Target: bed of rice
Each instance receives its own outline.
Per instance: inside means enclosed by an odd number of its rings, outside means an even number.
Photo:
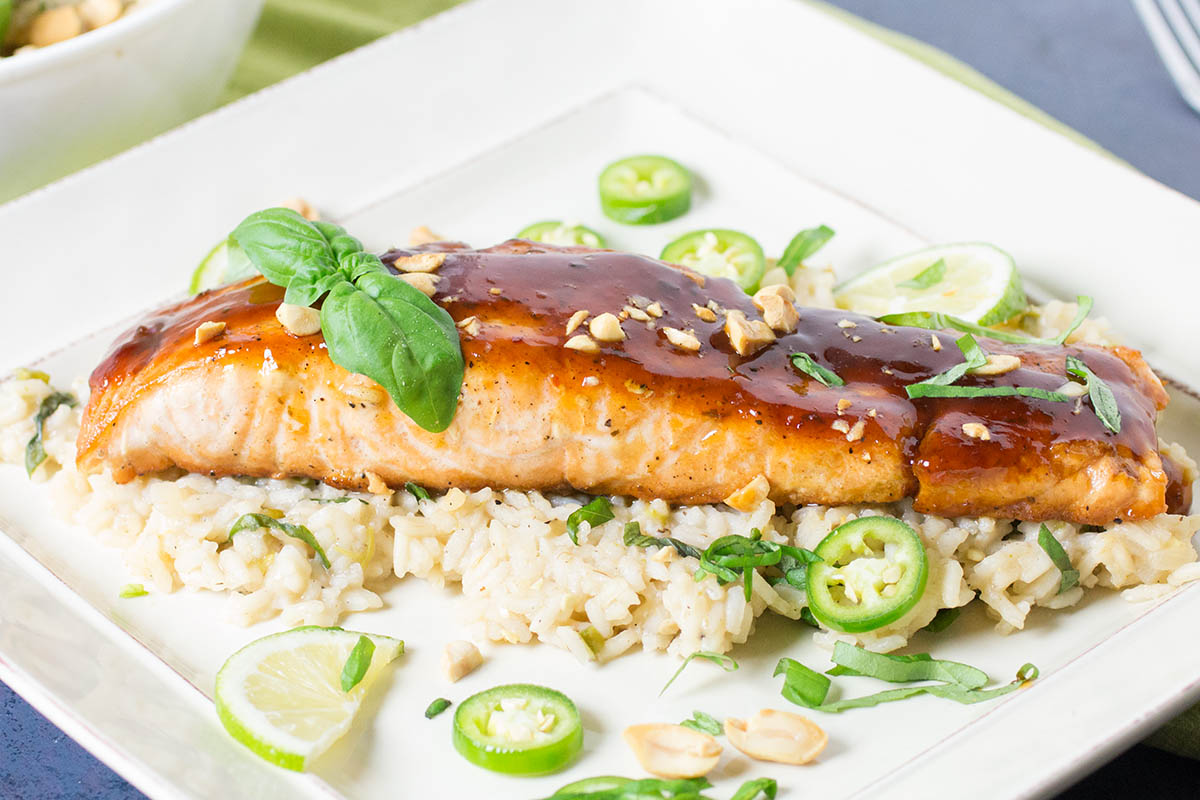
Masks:
[[[923,537],[929,560],[928,586],[919,604],[896,623],[857,637],[820,631],[816,640],[829,647],[839,637],[881,652],[901,647],[941,609],[963,606],[977,595],[1004,633],[1022,628],[1032,607],[1061,608],[1077,603],[1087,587],[1125,589],[1130,600],[1153,600],[1200,576],[1192,535],[1200,526],[1200,516],[1167,515],[1099,530],[1066,523],[1049,524],[1080,574],[1079,586],[1059,595],[1060,573],[1037,542],[1038,524],[987,518],[944,518],[913,512],[911,504],[779,507],[766,500],[748,513],[721,505],[673,507],[664,502],[612,498],[616,519],[591,530],[585,523],[576,546],[566,534],[566,518],[587,498],[501,490],[451,491],[420,502],[409,492],[349,495],[322,484],[170,474],[141,477],[120,486],[107,474],[83,476],[73,468],[80,409],[63,406],[45,424],[46,460],[32,478],[47,485],[64,517],[124,551],[130,576],[155,593],[197,588],[226,592],[230,621],[245,625],[278,616],[287,624],[335,624],[345,613],[381,607],[381,593],[404,576],[461,585],[460,613],[469,634],[479,640],[552,643],[585,660],[608,660],[636,646],[683,655],[699,650],[724,652],[752,635],[756,618],[766,610],[797,618],[804,596],[785,586],[773,587],[756,574],[752,599],[746,603],[740,582],[721,587],[713,577],[695,581],[696,559],[681,557],[672,549],[626,547],[622,541],[624,523],[637,520],[643,531],[702,546],[723,535],[760,529],[766,539],[812,548],[837,525],[865,514],[900,516]],[[0,384],[0,460],[21,465],[39,402],[52,391],[45,380],[11,378]],[[332,563],[326,569],[303,542],[269,530],[246,530],[227,542],[233,521],[248,512],[268,513],[310,528]],[[802,303],[831,306],[832,273],[799,269],[794,281]],[[1039,336],[1058,330],[1074,315],[1074,304],[1050,303],[1028,316],[1024,327]],[[1075,337],[1106,342],[1103,320],[1087,323]],[[1177,445],[1164,445],[1195,479],[1196,466]],[[594,652],[583,634],[590,627],[604,639]],[[77,381],[73,391],[83,400],[87,384]]]

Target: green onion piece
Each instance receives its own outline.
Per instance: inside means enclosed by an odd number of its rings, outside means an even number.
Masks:
[[[430,500],[431,496],[427,490],[414,482],[409,481],[405,483],[405,489],[419,501],[422,500]]]
[[[714,717],[702,711],[695,710],[692,718],[681,722],[680,725],[714,736],[722,735],[723,731],[723,726],[721,722]]]
[[[634,521],[625,524],[623,537],[623,541],[626,546],[635,546],[645,548],[653,546],[662,547],[673,547],[681,556],[688,557],[700,558],[701,550],[672,537],[652,537],[641,532],[640,523]]]
[[[331,564],[325,552],[311,531],[306,526],[282,522],[264,513],[249,513],[243,515],[236,520],[229,533],[228,542],[238,533],[245,530],[258,529],[272,529],[304,542],[313,548],[325,569],[331,568]]]
[[[580,636],[593,654],[597,654],[602,647],[605,641],[605,637],[593,626],[589,625],[580,631]]]
[[[896,287],[920,290],[930,288],[943,280],[947,269],[944,259],[939,259],[930,266],[919,273],[911,279],[897,283]]]
[[[778,786],[774,779],[766,778],[759,778],[744,782],[729,800],[757,800],[761,797],[767,800],[772,800],[776,798]]]
[[[1040,527],[1038,537],[1038,544],[1045,551],[1061,574],[1059,589],[1057,594],[1062,594],[1078,584],[1080,575],[1079,571],[1073,568],[1069,558],[1061,544],[1044,523]]]
[[[776,265],[784,270],[790,277],[806,258],[814,254],[826,244],[836,233],[824,224],[816,228],[805,229],[794,236],[785,249]]]
[[[370,665],[375,648],[374,642],[364,634],[360,636],[343,667],[340,677],[342,692],[349,692],[362,681]]]
[[[135,598],[148,595],[149,593],[142,584],[126,584],[119,590],[119,597],[123,599]]]
[[[910,399],[930,397],[943,398],[967,398],[1021,396],[1027,396],[1054,402],[1068,402],[1073,399],[1065,394],[1035,387],[1015,386],[995,386],[985,387],[933,385],[922,382],[904,387]]]
[[[446,710],[452,705],[452,701],[445,698],[437,698],[429,704],[424,713],[425,719],[431,719],[437,716]]]
[[[836,666],[826,673],[832,675],[850,675],[874,678],[892,683],[905,683],[928,680],[935,680],[969,689],[977,689],[987,684],[988,678],[986,673],[974,667],[957,662],[934,659],[927,653],[908,655],[892,655],[876,653],[840,641],[836,643],[832,659]]]
[[[44,462],[47,457],[44,447],[44,422],[61,406],[76,407],[77,399],[71,393],[54,392],[42,400],[34,418],[35,434],[27,444],[25,454],[25,465],[28,476],[32,474],[40,464]]]
[[[789,357],[794,367],[828,387],[844,385],[844,380],[832,371],[816,363],[811,355],[804,353],[792,353]]]
[[[706,660],[718,665],[728,673],[739,669],[739,664],[730,656],[719,653],[707,651],[696,651],[685,658],[683,662],[659,692],[660,697],[693,660],[698,658]]]
[[[957,620],[961,613],[961,607],[945,608],[939,610],[936,614],[933,620],[922,629],[931,633],[940,633],[947,629]]]
[[[1082,380],[1085,384],[1094,411],[1104,426],[1113,433],[1119,433],[1121,429],[1121,415],[1115,396],[1107,384],[1098,376],[1077,356],[1067,356],[1066,361],[1066,370],[1069,376]]]
[[[820,708],[826,699],[832,682],[825,676],[790,658],[785,657],[780,659],[772,676],[785,675],[781,694],[792,703],[811,708]]]
[[[1076,299],[1078,306],[1077,312],[1070,325],[1061,333],[1051,340],[1058,344],[1064,344],[1069,336],[1080,326],[1092,309],[1094,301],[1092,297],[1083,295],[1079,295]]]
[[[579,545],[578,531],[581,524],[586,521],[593,529],[615,518],[610,502],[606,497],[598,496],[569,515],[566,525],[571,540],[574,544]]]

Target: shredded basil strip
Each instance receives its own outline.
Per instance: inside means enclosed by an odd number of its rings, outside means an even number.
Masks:
[[[714,717],[702,711],[696,710],[693,714],[692,718],[682,721],[680,725],[714,736],[718,736],[722,734],[724,729],[722,723]]]
[[[908,655],[892,655],[876,653],[838,641],[835,646],[833,657],[835,665],[827,674],[871,677],[891,683],[905,683],[928,680],[940,681],[960,686],[966,689],[977,689],[987,684],[988,678],[986,673],[974,667],[957,662],[934,659],[927,653]]]
[[[832,371],[816,363],[812,356],[807,353],[799,352],[790,354],[789,358],[795,368],[818,381],[827,387],[844,385],[844,380]]]
[[[964,357],[964,361],[954,365],[948,369],[929,378],[906,387],[906,391],[910,398],[925,396],[914,392],[927,391],[922,387],[934,387],[947,386],[954,383],[964,377],[969,370],[983,366],[987,363],[987,356],[971,334],[966,334],[955,341]]]
[[[1044,550],[1061,574],[1059,589],[1057,594],[1062,594],[1078,584],[1080,575],[1079,571],[1073,568],[1069,558],[1065,550],[1047,526],[1043,523],[1040,527],[1038,535],[1038,544]]]
[[[729,800],[756,800],[760,797],[772,800],[776,798],[778,787],[777,783],[774,779],[766,778],[746,780]]]
[[[452,701],[445,698],[437,698],[429,704],[424,713],[425,719],[432,719],[445,711],[452,705]]]
[[[961,607],[945,608],[939,610],[936,614],[933,620],[922,629],[931,633],[940,633],[947,629],[957,620],[961,613]]]
[[[421,486],[413,482],[409,481],[404,484],[404,488],[418,500],[430,500],[431,496],[427,490]]]
[[[149,595],[143,584],[126,584],[119,590],[119,597],[123,599],[129,599]]]
[[[586,521],[592,529],[615,518],[610,502],[606,497],[598,496],[569,515],[566,524],[569,537],[574,544],[579,545],[578,534],[580,525]]]
[[[247,513],[238,518],[230,530],[227,542],[232,539],[234,535],[244,530],[261,529],[272,529],[304,542],[313,548],[324,567],[328,569],[331,565],[324,550],[310,530],[305,526],[280,521],[266,514],[260,513]]]
[[[719,653],[707,651],[696,651],[685,658],[679,667],[659,692],[660,697],[693,660],[697,658],[707,660],[719,666],[726,672],[731,672],[739,669],[739,664],[730,656]]]
[[[811,708],[819,708],[825,701],[832,683],[828,677],[813,670],[793,659],[785,657],[779,660],[772,676],[784,675],[784,681],[781,693],[784,698],[795,704]]]
[[[353,500],[358,500],[360,503],[367,504],[367,501],[361,498],[356,498],[348,496],[339,496],[341,497],[329,498],[313,498],[312,501],[319,504],[343,504]]]
[[[375,649],[375,644],[366,635],[360,635],[358,640],[352,650],[343,667],[340,678],[342,692],[349,692],[362,681],[370,665]]]
[[[706,778],[674,779],[664,779],[650,778],[635,780],[605,777],[573,782],[565,786],[553,795],[542,800],[704,800],[700,792],[713,786]],[[571,787],[593,782],[602,784],[604,788],[598,788],[572,792]]]
[[[1028,344],[1061,345],[1082,323],[1093,306],[1093,298],[1079,294],[1076,299],[1079,309],[1071,325],[1056,337],[1048,338],[1038,338],[1012,332],[985,327],[948,314],[936,312],[906,312],[884,315],[877,318],[879,322],[898,326],[915,327],[932,330],[955,330],[974,334],[1009,343]]]
[[[835,231],[823,224],[818,227],[802,230],[790,241],[777,263],[778,267],[784,269],[787,275],[791,276],[804,260],[818,251],[835,235]]]
[[[783,580],[798,589],[805,590],[807,565],[821,559],[814,552],[805,549],[763,540],[759,529],[752,529],[750,537],[733,534],[721,537],[710,544],[699,556],[700,564],[694,576],[697,581],[704,579],[708,574],[713,574],[721,585],[741,579],[744,585],[744,595],[747,602],[751,600],[753,572],[756,568],[777,566],[783,574]]]
[[[32,474],[40,464],[44,462],[47,457],[44,447],[44,423],[58,408],[64,405],[74,408],[77,404],[77,400],[72,394],[63,392],[55,392],[42,399],[34,418],[35,434],[26,445],[25,456],[25,465],[28,476]]]
[[[897,283],[896,287],[918,290],[930,288],[943,280],[947,269],[944,259],[939,259],[910,279]]]
[[[681,556],[688,557],[700,558],[702,550],[672,537],[654,537],[642,533],[639,522],[634,521],[624,524],[623,543],[627,546],[635,546],[645,548],[653,546],[662,547],[673,547]]]
[[[1066,356],[1066,369],[1068,376],[1079,379],[1084,382],[1094,411],[1104,426],[1113,433],[1119,433],[1121,429],[1121,416],[1118,404],[1110,387],[1079,358],[1075,356]]]
[[[929,397],[944,398],[967,398],[1021,396],[1032,397],[1054,402],[1068,402],[1073,399],[1069,395],[1036,387],[1016,386],[995,386],[983,387],[961,386],[947,386],[918,383],[906,387],[906,391],[910,399]]]
[[[455,415],[465,367],[457,328],[448,313],[419,290],[391,274],[376,255],[365,252],[361,243],[336,224],[308,220],[290,209],[272,208],[249,215],[230,235],[252,264],[269,282],[285,288],[284,302],[311,307],[320,302],[321,331],[331,360],[345,369],[369,377],[384,387],[397,407],[421,427],[434,433],[446,430]]]
[[[820,629],[820,625],[808,606],[804,606],[800,612],[800,621],[814,628]]]

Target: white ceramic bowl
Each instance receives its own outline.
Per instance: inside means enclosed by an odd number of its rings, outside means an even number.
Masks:
[[[214,107],[259,14],[263,0],[155,0],[110,25],[34,52],[0,60],[0,203],[131,146]]]

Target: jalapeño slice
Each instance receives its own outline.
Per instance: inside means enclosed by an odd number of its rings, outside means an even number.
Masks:
[[[915,531],[902,521],[891,517],[868,516],[842,524],[821,541],[814,551],[823,560],[807,566],[807,593],[809,606],[816,619],[833,630],[849,633],[860,633],[874,630],[897,620],[914,607],[920,599],[926,586],[928,567],[924,546]]]
[[[621,159],[607,166],[598,177],[598,188],[601,206],[605,215],[614,221],[626,224],[654,224],[672,220],[687,212],[691,205],[692,177],[688,170],[676,161],[659,155],[640,155]]]
[[[460,754],[476,765],[498,772],[516,775],[540,775],[556,771],[567,765],[582,750],[583,734],[580,715],[574,703],[559,691],[531,684],[513,684],[498,686],[472,696],[461,703],[454,716],[453,743]]]
[[[517,234],[517,238],[556,245],[602,248],[608,246],[602,235],[587,226],[555,220],[549,220],[532,224],[524,228]]]
[[[660,260],[687,267],[705,275],[733,279],[746,293],[754,293],[765,272],[765,258],[761,247],[757,241],[748,235],[739,231],[727,229],[703,229],[686,234],[667,244],[660,256]]]

